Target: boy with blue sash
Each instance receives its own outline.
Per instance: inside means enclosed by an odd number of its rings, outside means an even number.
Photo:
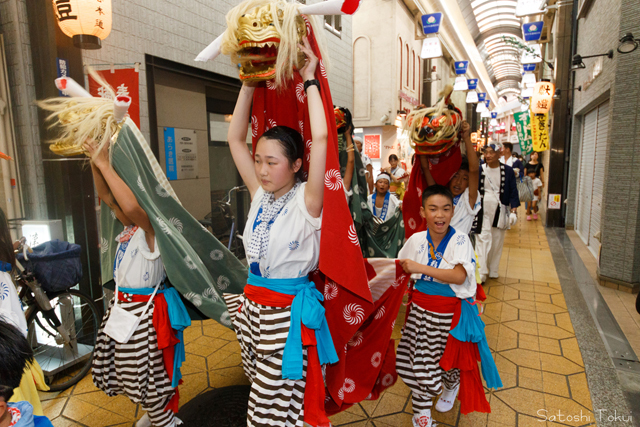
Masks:
[[[484,328],[475,300],[477,285],[475,278],[475,258],[473,248],[467,234],[457,232],[450,224],[454,212],[452,192],[441,184],[427,187],[422,196],[421,214],[426,220],[428,230],[413,234],[399,253],[400,262],[405,271],[415,280],[415,289],[411,289],[406,319],[401,341],[397,350],[396,368],[399,375],[412,391],[413,426],[430,427],[433,421],[431,410],[434,397],[443,392],[435,408],[442,413],[451,410],[457,395],[461,403],[461,413],[490,412],[490,406],[486,400],[477,362],[481,362],[483,376],[488,388],[503,387],[487,343]]]

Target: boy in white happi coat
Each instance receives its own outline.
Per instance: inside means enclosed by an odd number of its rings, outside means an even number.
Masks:
[[[390,218],[392,218],[401,203],[396,196],[392,194],[389,190],[391,180],[388,174],[382,173],[377,178],[375,185],[375,192],[368,197],[368,205],[374,216],[383,222]]]

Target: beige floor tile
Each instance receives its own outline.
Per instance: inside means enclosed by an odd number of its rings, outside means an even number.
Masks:
[[[51,420],[54,427],[73,427],[80,426],[82,425],[70,419],[61,416],[52,420]]]
[[[545,402],[547,413],[547,420],[571,426],[580,426],[596,421],[593,413],[578,403],[570,399],[548,394],[545,397]]]
[[[498,397],[503,402],[511,408],[519,413],[532,416],[536,416],[539,409],[544,409],[545,405],[545,396],[543,393],[531,390],[520,388],[515,388],[513,389],[505,390],[496,392],[494,397]],[[496,399],[492,399],[492,412]],[[514,423],[510,425],[515,425],[515,418]]]
[[[571,395],[574,400],[589,410],[593,410],[591,398],[585,373],[579,373],[568,377],[569,382],[571,391]]]
[[[548,372],[543,372],[543,378],[544,392],[550,394],[558,395],[560,396],[569,398],[570,396],[569,387],[567,377],[568,376],[556,374]]]
[[[573,374],[584,371],[583,366],[579,365],[564,357],[560,356],[553,355],[545,353],[540,353],[539,356],[541,364],[541,370],[564,375]]]
[[[521,349],[514,349],[500,352],[500,356],[504,357],[505,359],[518,366],[533,369],[540,369],[540,353],[534,351]]]
[[[67,398],[56,398],[58,399],[53,399],[41,402],[44,415],[50,419],[54,419],[60,415],[64,406],[67,401]]]
[[[81,423],[89,427],[102,427],[120,424],[130,421],[126,418],[122,416],[104,409],[100,408],[83,418],[80,422]],[[105,423],[106,420],[109,423]]]
[[[83,401],[74,397],[70,397],[63,411],[63,415],[67,418],[79,422],[88,415],[93,413],[100,409],[99,407]]]

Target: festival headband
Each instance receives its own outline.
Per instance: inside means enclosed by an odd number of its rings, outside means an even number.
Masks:
[[[390,184],[391,180],[388,174],[384,173],[381,174],[377,176],[376,182],[377,182],[381,179],[386,179]]]
[[[483,149],[490,148],[494,150],[495,151],[500,151],[503,147],[501,143],[496,142],[492,142],[492,143],[486,145]]]
[[[357,11],[360,4],[360,0],[328,0],[310,5],[301,5],[298,10],[299,14],[304,15],[351,15]],[[222,34],[201,51],[195,59],[195,61],[204,62],[214,59],[221,54],[221,48],[223,36]]]

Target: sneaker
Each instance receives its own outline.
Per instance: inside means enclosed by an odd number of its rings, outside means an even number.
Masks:
[[[499,277],[499,275],[497,274],[493,275],[495,274],[491,274],[490,273],[489,278],[494,279],[498,279]]]
[[[431,416],[431,410],[427,409],[420,412],[420,413],[413,416],[412,421],[414,427],[433,427],[433,420]]]
[[[531,221],[532,217],[529,215],[527,215],[526,218],[527,221]]]
[[[458,384],[454,389],[450,390],[446,387],[443,387],[443,391],[436,405],[435,409],[442,413],[450,411],[453,407],[458,393],[460,384]]]
[[[536,220],[538,219],[538,214],[536,213],[533,214],[533,219]]]

